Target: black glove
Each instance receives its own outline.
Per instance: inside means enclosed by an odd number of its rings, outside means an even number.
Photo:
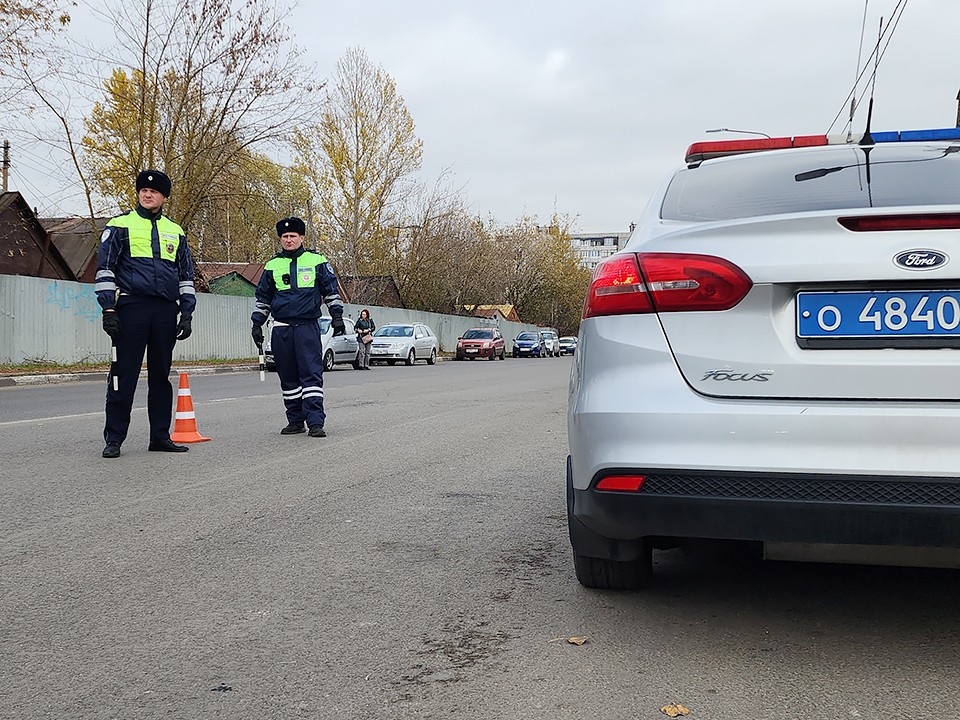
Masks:
[[[258,347],[263,345],[264,337],[263,332],[262,325],[253,322],[251,333],[253,340]]]
[[[345,334],[345,325],[342,317],[338,316],[332,318],[331,324],[333,328],[333,335],[337,336]]]
[[[121,326],[119,318],[115,311],[104,311],[102,318],[102,325],[105,332],[115,341],[121,336]]]
[[[181,318],[177,326],[177,333],[176,340],[184,340],[190,337],[192,331],[191,322],[191,318]]]

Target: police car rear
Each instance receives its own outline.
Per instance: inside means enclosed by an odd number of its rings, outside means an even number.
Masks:
[[[773,544],[826,543],[850,546],[960,547],[960,354],[960,129],[925,133],[876,133],[868,145],[834,144],[826,136],[697,144],[689,148],[686,165],[662,185],[625,248],[597,267],[585,304],[569,397],[567,487],[570,532],[578,580],[589,588],[638,589],[650,579],[652,547],[670,547],[692,538],[748,540]]]

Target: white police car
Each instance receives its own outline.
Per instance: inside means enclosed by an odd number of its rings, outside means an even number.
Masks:
[[[762,542],[771,556],[811,542],[847,550],[867,546],[960,548],[960,210],[960,128],[868,134],[857,144],[820,136],[692,144],[684,163],[658,190],[625,247],[597,267],[588,292],[571,376],[568,417],[567,505],[575,569],[580,583],[593,588],[636,589],[651,579],[651,549],[676,546],[690,539],[730,539]]]

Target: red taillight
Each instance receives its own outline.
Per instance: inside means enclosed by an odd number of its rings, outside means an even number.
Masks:
[[[638,492],[645,481],[645,476],[641,475],[617,475],[606,477],[599,481],[596,487],[597,490],[604,491]]]
[[[642,282],[635,254],[614,255],[599,264],[596,269],[584,304],[583,319],[594,316],[645,313],[653,312],[653,308]]]
[[[657,312],[698,311],[720,311],[732,308],[742,300],[752,287],[752,281],[740,268],[728,261],[718,257],[703,255],[667,253],[641,253],[639,257],[641,270],[654,306]]]
[[[739,267],[721,258],[704,255],[669,253],[618,254],[598,265],[585,302],[583,317],[658,312],[699,311],[720,311],[732,308],[743,299],[752,287],[752,281]]]
[[[883,215],[856,217],[841,217],[837,219],[841,225],[849,230],[857,232],[917,230],[944,229],[960,229],[960,214],[954,213],[943,213],[941,214]]]

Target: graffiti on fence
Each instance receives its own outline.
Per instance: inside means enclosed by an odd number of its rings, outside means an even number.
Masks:
[[[70,313],[75,317],[83,318],[90,322],[99,320],[101,313],[94,290],[94,286],[85,284],[79,285],[72,283],[67,284],[54,281],[48,286],[47,297],[47,305],[53,305],[66,312]]]

